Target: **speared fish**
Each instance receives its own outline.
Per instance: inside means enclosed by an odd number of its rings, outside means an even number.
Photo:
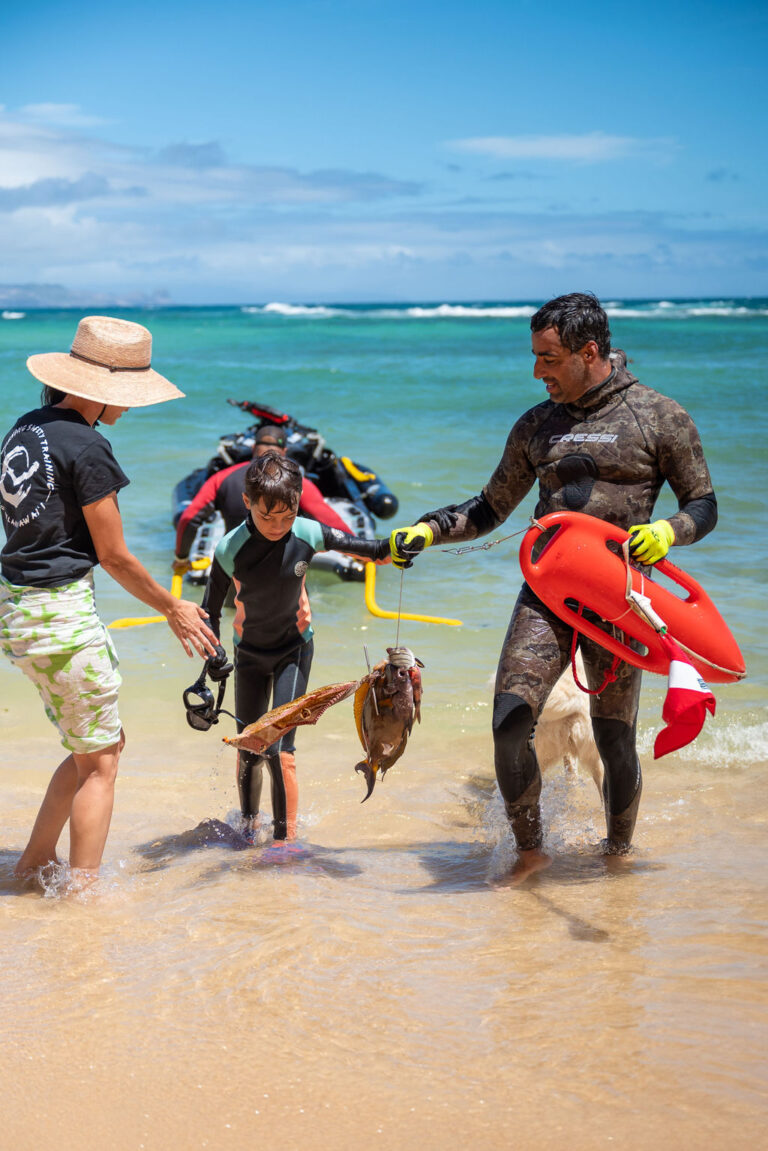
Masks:
[[[314,725],[329,708],[355,693],[354,710],[356,725],[366,758],[355,766],[355,770],[364,774],[368,787],[363,803],[372,793],[379,769],[383,778],[389,768],[402,756],[415,719],[420,722],[420,707],[422,690],[420,669],[424,666],[407,647],[387,648],[388,658],[375,665],[369,673],[360,679],[320,687],[268,712],[235,736],[224,738],[224,742],[236,748],[262,754],[288,731],[298,726]]]
[[[358,732],[366,757],[354,769],[364,775],[368,788],[362,803],[369,798],[374,788],[378,771],[384,776],[389,768],[402,756],[415,719],[420,722],[420,708],[422,689],[420,669],[424,666],[407,647],[387,648],[388,658],[378,663],[360,683],[355,692],[354,711]]]
[[[284,734],[297,726],[315,724],[330,707],[351,695],[360,686],[361,680],[354,680],[321,687],[273,709],[245,728],[237,736],[223,738],[225,742],[237,748],[261,754]]]

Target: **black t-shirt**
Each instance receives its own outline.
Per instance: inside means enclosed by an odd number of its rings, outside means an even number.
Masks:
[[[48,406],[24,414],[7,434],[0,449],[0,504],[7,541],[0,554],[0,565],[4,579],[23,586],[56,587],[83,577],[99,561],[81,509],[126,486],[130,482],[116,461],[109,442],[75,410]]]

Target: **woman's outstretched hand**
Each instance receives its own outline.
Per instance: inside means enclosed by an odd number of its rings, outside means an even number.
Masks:
[[[215,655],[219,641],[207,623],[207,613],[198,605],[192,601],[181,599],[174,599],[168,609],[163,612],[171,629],[179,640],[188,656],[192,657],[196,652],[204,658]]]

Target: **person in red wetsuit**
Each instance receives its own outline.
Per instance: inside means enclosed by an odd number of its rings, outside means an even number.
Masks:
[[[219,471],[208,478],[182,514],[177,525],[175,566],[185,569],[193,541],[200,525],[208,519],[213,511],[220,512],[224,520],[227,534],[244,520],[246,513],[243,497],[245,489],[245,476],[250,460]],[[301,515],[349,534],[350,528],[326,501],[315,484],[303,476],[299,511]],[[256,433],[252,459],[256,459],[271,451],[286,456],[286,432],[278,425],[264,425]]]

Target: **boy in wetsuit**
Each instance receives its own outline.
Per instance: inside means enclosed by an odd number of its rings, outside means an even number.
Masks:
[[[214,632],[219,636],[221,613],[230,585],[234,586],[235,709],[239,731],[275,707],[289,702],[306,692],[313,654],[313,630],[304,577],[316,551],[341,550],[368,560],[381,561],[389,557],[389,541],[363,539],[298,515],[303,478],[298,464],[274,451],[254,460],[247,468],[243,498],[248,514],[244,522],[226,535],[217,546],[203,603]],[[275,841],[295,840],[298,799],[295,758],[295,728],[282,736],[263,756],[242,750],[238,751],[238,787],[246,834],[251,840],[260,803],[264,761],[270,770]]]

